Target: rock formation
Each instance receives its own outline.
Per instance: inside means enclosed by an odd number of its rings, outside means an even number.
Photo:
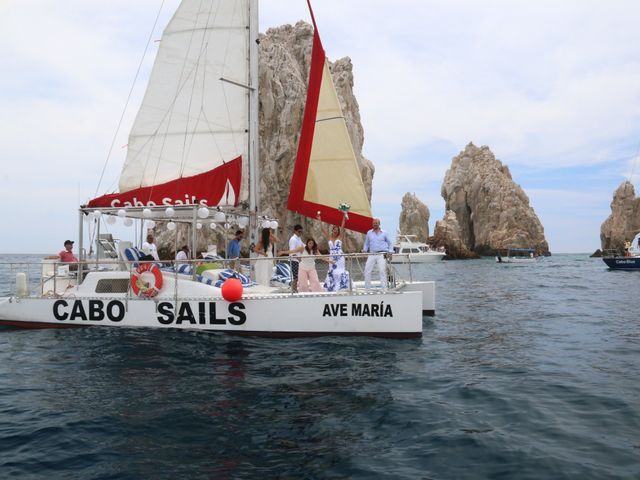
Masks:
[[[413,193],[407,193],[402,197],[401,210],[399,221],[399,232],[406,235],[416,235],[416,241],[427,243],[429,234],[428,222],[430,215],[428,207]]]
[[[488,147],[484,146],[479,148],[470,142],[458,156],[453,159],[451,167],[446,173],[441,192],[446,204],[446,215],[435,231],[437,236],[445,232],[456,232],[456,226],[450,223],[455,218],[458,225],[460,240],[465,248],[480,255],[492,255],[496,249],[512,247],[535,248],[538,254],[549,254],[548,244],[545,239],[543,227],[529,203],[529,199],[520,186],[513,181],[508,167],[497,160]],[[441,238],[437,244],[444,245],[448,252],[458,249]],[[454,212],[456,217],[449,216],[449,211]]]
[[[444,247],[447,254],[446,258],[457,259],[479,258],[478,254],[468,249],[462,239],[462,231],[458,222],[455,212],[448,210],[443,219],[436,222],[434,232],[434,236],[431,243],[434,247]]]
[[[602,223],[600,236],[601,240],[601,247],[602,251],[611,250],[623,251],[625,241],[631,241],[636,233],[640,232],[640,198],[636,198],[634,186],[628,181],[624,181],[615,192],[611,204],[611,215]]]
[[[305,227],[305,236],[313,236],[322,248],[326,246],[317,221],[305,218],[288,211],[286,206],[306,99],[313,33],[313,28],[304,22],[298,22],[295,26],[287,25],[270,29],[260,36],[259,77],[260,183],[260,214],[279,219],[278,235],[283,247],[291,234],[293,225],[300,223]],[[353,67],[350,59],[346,57],[334,62],[331,66],[333,78],[359,165],[367,194],[370,200],[374,165],[361,154],[365,135],[360,121],[359,106],[353,92]],[[224,250],[225,236],[220,232],[211,231],[206,226],[198,236],[198,249],[206,249],[207,244],[217,244],[219,250]],[[158,245],[165,246],[170,251],[174,249],[175,235],[163,229],[157,229]],[[349,231],[345,239],[347,250],[360,250],[364,236]],[[178,233],[178,244],[188,243],[186,228]],[[228,232],[235,231],[236,227],[232,225]],[[170,238],[172,245],[166,245]]]

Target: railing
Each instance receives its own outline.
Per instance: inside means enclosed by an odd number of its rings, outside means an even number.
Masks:
[[[37,290],[41,280],[40,264],[32,261],[22,261],[18,262],[4,262],[0,263],[0,296],[16,296],[20,293],[24,293],[20,296],[25,296],[32,292]],[[25,292],[18,292],[18,286],[17,274],[24,274],[24,284]]]
[[[161,271],[164,284],[172,287],[175,300],[192,294],[196,296],[208,290],[192,286],[198,284],[215,284],[220,272],[230,269],[255,282],[257,266],[262,262],[288,265],[289,271],[293,271],[293,263],[302,259],[313,259],[320,285],[324,284],[329,270],[336,264],[344,264],[344,270],[348,278],[348,285],[339,291],[354,292],[354,283],[363,282],[366,261],[370,256],[379,254],[346,253],[339,255],[328,255],[272,257],[255,257],[235,259],[216,258],[181,261],[127,261],[107,259],[89,259],[83,263],[63,263],[56,260],[45,259],[39,263],[29,262],[12,262],[0,263],[0,296],[26,296],[47,298],[69,296],[80,294],[84,297],[116,295],[128,302],[132,298],[144,298],[148,288],[152,288],[156,269]],[[383,287],[395,288],[398,284],[398,271],[387,261],[387,274]],[[269,279],[269,285],[279,287],[274,293],[295,292],[290,284],[272,282],[273,274]],[[136,293],[133,284],[135,277],[144,277],[141,286],[144,294]],[[86,276],[93,272],[105,272],[104,276]],[[371,278],[379,280],[379,273],[375,268]],[[17,280],[17,274],[24,274],[24,280]],[[154,292],[149,292],[147,298],[155,298]],[[414,279],[409,269],[409,282]],[[298,292],[307,290],[298,286]],[[81,276],[77,270],[82,267]]]

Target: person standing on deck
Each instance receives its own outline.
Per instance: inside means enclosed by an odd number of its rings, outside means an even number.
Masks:
[[[380,278],[382,291],[387,291],[387,269],[385,256],[393,254],[393,245],[387,233],[380,228],[380,219],[374,217],[372,227],[367,233],[363,249],[364,253],[373,253],[367,259],[364,272],[365,282],[365,289],[369,290],[371,286],[371,276],[374,268],[377,264]]]
[[[239,261],[241,250],[240,242],[242,241],[244,234],[242,230],[238,230],[235,232],[235,236],[229,243],[227,253],[227,259],[235,261],[231,262],[230,268],[237,270],[239,269]]]
[[[294,225],[294,232],[289,241],[289,250],[279,252],[279,255],[287,254],[291,255],[290,263],[292,276],[291,285],[292,292],[298,292],[299,259],[305,247],[304,242],[300,239],[304,228],[299,224]]]

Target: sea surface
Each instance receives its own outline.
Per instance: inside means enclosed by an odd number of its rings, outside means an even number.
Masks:
[[[366,338],[248,339],[224,335],[137,329],[98,328],[30,331],[0,328],[0,478],[30,479],[348,479],[640,479],[640,272],[609,271],[601,260],[582,255],[555,255],[535,265],[498,265],[491,259],[446,262],[411,269],[416,277],[437,280],[436,317],[425,318],[423,338],[415,340],[390,340]],[[5,269],[0,277],[0,296],[12,289],[16,273]],[[0,256],[0,261],[27,260],[29,256]]]

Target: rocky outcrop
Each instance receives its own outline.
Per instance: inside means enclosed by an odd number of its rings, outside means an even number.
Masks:
[[[611,204],[611,214],[604,222],[601,227],[600,240],[601,238],[601,249],[606,252],[608,250],[615,250],[621,253],[624,249],[625,241],[631,241],[636,233],[640,232],[640,198],[636,198],[634,186],[628,181],[624,181],[615,192]]]
[[[455,213],[451,209],[445,213],[443,220],[437,220],[431,241],[431,245],[438,248],[443,247],[447,253],[447,258],[455,259],[478,258],[478,254],[468,249],[462,238],[462,230]]]
[[[542,225],[529,203],[529,199],[520,186],[513,181],[508,167],[497,160],[488,147],[484,146],[479,148],[470,142],[458,156],[453,159],[451,167],[446,173],[441,192],[446,204],[445,226],[448,222],[448,211],[454,212],[460,229],[460,240],[467,249],[482,255],[492,255],[496,249],[512,247],[535,248],[538,254],[549,255],[549,250]],[[452,250],[451,246],[444,244],[447,251]]]
[[[407,193],[402,197],[401,210],[399,221],[399,232],[406,235],[416,235],[416,241],[427,243],[429,235],[429,229],[428,222],[430,217],[430,213],[428,207],[423,202],[419,200],[415,193]]]
[[[260,36],[259,79],[260,181],[260,213],[279,220],[279,228],[277,234],[283,247],[292,233],[292,226],[299,222],[305,229],[305,236],[313,236],[321,246],[326,246],[317,221],[305,218],[288,211],[286,206],[305,105],[313,34],[313,27],[303,22],[298,22],[295,26],[287,25],[270,29]],[[374,165],[362,155],[364,135],[360,119],[359,106],[353,92],[353,67],[350,59],[346,57],[335,61],[330,68],[361,172],[367,194],[370,200]],[[209,244],[217,244],[219,250],[224,250],[225,238],[231,238],[236,226],[230,226],[226,235],[204,227],[198,238],[199,251]],[[179,241],[175,242],[175,233],[158,228],[158,246],[167,246],[169,251],[174,249],[175,244],[188,243],[186,228],[178,232]],[[347,231],[345,242],[347,251],[360,250],[364,237],[358,233]],[[245,252],[250,242],[244,241]]]
[[[437,247],[444,247],[447,254],[447,258],[454,259],[461,259],[478,258],[479,255],[467,248],[462,238],[462,230],[458,222],[455,212],[450,210],[445,213],[444,218],[436,222],[434,231],[434,235],[431,241],[432,246]]]

